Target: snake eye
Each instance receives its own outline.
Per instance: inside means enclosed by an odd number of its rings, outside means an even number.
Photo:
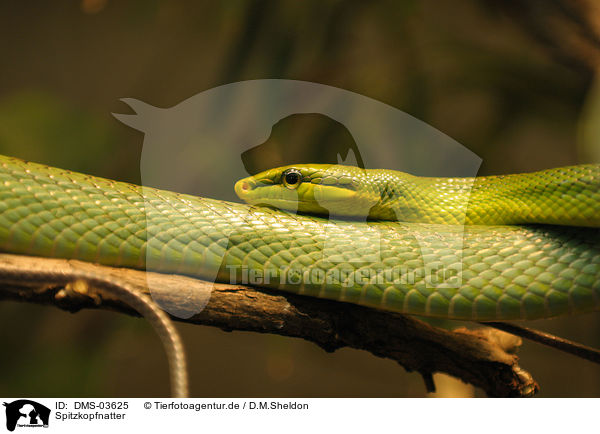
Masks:
[[[301,182],[302,176],[300,171],[296,169],[287,169],[282,176],[283,183],[287,188],[291,189],[295,189],[299,186]]]

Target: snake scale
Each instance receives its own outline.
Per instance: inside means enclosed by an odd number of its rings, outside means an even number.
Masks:
[[[234,280],[305,295],[353,303],[403,313],[480,321],[542,318],[597,309],[600,303],[600,216],[599,200],[600,166],[589,165],[494,178],[492,183],[469,183],[473,202],[458,211],[465,225],[440,223],[437,218],[423,222],[410,221],[421,218],[410,200],[402,204],[392,199],[413,190],[384,187],[351,209],[376,209],[366,220],[343,218],[333,219],[164,191],[90,176],[7,157],[0,157],[0,250],[4,252],[88,261],[108,265],[182,274],[229,283]],[[310,204],[348,203],[365,181],[344,177],[337,181],[355,189],[314,190]],[[482,206],[487,201],[505,201],[502,224],[488,224],[475,216],[488,214]],[[537,206],[548,224],[519,225],[523,216],[531,215]],[[399,209],[408,210],[408,221],[385,221],[391,209],[396,216]],[[236,185],[236,191],[255,190],[256,176]],[[520,184],[531,188],[515,190],[508,197],[498,193],[504,186],[516,188]],[[511,206],[522,214],[515,222],[509,218]],[[314,185],[328,185],[326,176]],[[433,200],[434,205],[443,205],[444,199]],[[283,187],[297,195],[301,190]]]

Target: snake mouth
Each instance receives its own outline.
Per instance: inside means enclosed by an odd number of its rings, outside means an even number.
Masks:
[[[351,216],[366,217],[373,204],[372,199],[363,204],[364,200],[357,196],[355,191],[337,186],[330,185],[314,184],[309,182],[300,184],[296,189],[286,188],[282,185],[249,177],[238,181],[235,185],[235,191],[238,197],[249,205],[265,207],[319,216]]]
[[[278,197],[248,197],[247,192],[240,187],[241,192],[236,191],[239,197],[247,203],[251,205],[262,206],[279,209],[296,211],[294,210],[300,210],[313,204],[313,202],[311,201],[299,199],[290,199]]]

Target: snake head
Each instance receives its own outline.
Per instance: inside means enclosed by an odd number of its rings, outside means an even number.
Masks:
[[[378,202],[379,196],[370,191],[367,180],[367,171],[358,167],[326,164],[297,164],[270,169],[253,176],[242,179],[235,184],[235,191],[239,198],[250,204],[268,206],[281,209],[321,215],[353,216],[367,216],[372,206]]]

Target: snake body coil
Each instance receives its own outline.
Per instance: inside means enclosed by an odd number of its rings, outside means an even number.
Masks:
[[[233,280],[318,297],[349,302],[405,313],[472,320],[531,319],[596,309],[600,303],[600,230],[594,227],[543,226],[462,225],[381,221],[363,222],[322,218],[186,195],[103,179],[0,156],[0,250],[5,252],[63,258],[73,258],[109,265],[183,274],[226,282]],[[598,166],[590,166],[583,176],[598,179]],[[598,218],[594,210],[591,219]]]

